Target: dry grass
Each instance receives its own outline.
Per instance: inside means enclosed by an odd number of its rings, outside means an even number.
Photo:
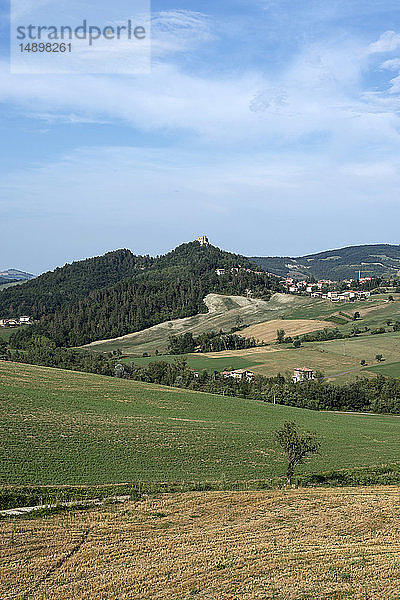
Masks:
[[[239,316],[243,324],[250,325],[284,316],[289,316],[293,310],[304,308],[319,312],[322,308],[328,306],[332,310],[331,302],[318,300],[317,302],[308,298],[275,293],[268,302],[260,299],[237,296],[229,296],[214,294],[209,294],[205,297],[204,302],[208,309],[207,313],[198,314],[190,317],[164,322],[144,330],[113,339],[97,341],[87,345],[98,351],[106,352],[120,347],[127,354],[139,354],[146,352],[162,351],[167,348],[169,335],[178,335],[191,332],[195,337],[205,332],[224,330],[229,331],[237,325]]]
[[[214,492],[170,495],[138,503],[40,519],[1,523],[0,595],[1,599],[70,600],[188,600],[193,598],[220,600],[351,600],[384,600],[400,598],[400,577],[399,573],[400,487],[372,487],[366,488],[273,491],[265,492]]]
[[[304,319],[288,320],[275,320],[263,322],[246,328],[240,331],[240,335],[249,338],[253,337],[260,341],[263,341],[269,343],[276,341],[278,329],[284,329],[286,336],[295,336],[326,328],[331,328],[335,326],[331,322],[319,320],[310,320]]]

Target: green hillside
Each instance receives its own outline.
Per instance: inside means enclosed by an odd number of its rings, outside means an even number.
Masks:
[[[0,479],[3,484],[33,483],[38,484],[109,483],[143,480],[151,481],[224,479],[228,481],[261,479],[283,474],[282,459],[273,442],[273,431],[287,419],[295,420],[302,427],[316,430],[323,440],[322,455],[304,466],[303,472],[316,472],[328,469],[358,467],[400,461],[400,417],[314,412],[288,407],[194,392],[99,376],[13,363],[0,363],[0,389],[2,430]]]
[[[354,246],[298,257],[252,257],[252,260],[267,272],[285,277],[308,278],[339,280],[356,278],[358,271],[366,272],[366,276],[378,276],[392,277],[397,276],[400,270],[400,245],[377,244],[375,245],[366,245]]]

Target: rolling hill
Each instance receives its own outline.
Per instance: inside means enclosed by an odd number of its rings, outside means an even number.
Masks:
[[[325,279],[340,280],[358,277],[358,271],[366,272],[366,276],[387,277],[396,277],[400,271],[400,245],[377,244],[375,245],[362,245],[327,251],[295,258],[291,257],[254,257],[250,259],[267,272],[284,277]]]
[[[1,272],[0,273],[0,281],[4,280],[4,282],[17,281],[23,281],[33,279],[35,278],[35,276],[31,274],[19,270],[13,269],[8,269],[8,270]]]
[[[399,416],[320,412],[180,389],[96,375],[0,361],[0,389],[2,437],[0,447],[0,480],[2,484],[94,484],[145,481],[149,482],[223,480],[230,482],[240,480],[263,480],[284,474],[284,461],[274,441],[274,431],[288,420],[293,420],[303,428],[315,430],[323,441],[322,453],[300,468],[303,473],[376,465],[400,461],[400,420]]]
[[[24,283],[30,280],[35,278],[35,276],[31,274],[21,271],[14,269],[9,269],[0,273],[0,290],[4,291],[7,287],[11,287],[17,284]]]

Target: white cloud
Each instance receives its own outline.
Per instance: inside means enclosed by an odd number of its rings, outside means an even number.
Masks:
[[[142,131],[185,133],[194,136],[203,143],[225,146],[236,144],[247,146],[263,143],[277,148],[299,143],[316,136],[344,149],[398,139],[399,120],[396,102],[379,93],[363,90],[364,48],[359,44],[350,41],[340,47],[315,44],[306,48],[278,74],[270,75],[254,71],[230,72],[218,76],[187,73],[172,63],[157,63],[151,75],[121,78],[112,76],[43,77],[39,76],[22,77],[10,75],[5,63],[0,64],[0,101],[14,103],[30,115],[45,116],[45,120],[64,119],[68,122],[123,122]],[[172,17],[190,28],[197,17],[179,14]],[[393,79],[392,86],[394,92],[398,83]]]
[[[377,41],[369,45],[367,52],[369,54],[392,52],[400,47],[400,35],[394,31],[387,31],[383,33]]]
[[[395,71],[400,69],[400,58],[393,58],[395,59],[390,59],[381,64],[381,69],[384,70],[391,70]]]

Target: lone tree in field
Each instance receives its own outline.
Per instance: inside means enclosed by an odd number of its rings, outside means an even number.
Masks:
[[[277,341],[279,344],[284,343],[285,337],[285,330],[281,329],[278,329],[277,332]]]
[[[293,422],[285,422],[282,428],[276,431],[276,439],[279,444],[287,456],[288,462],[287,470],[286,474],[287,484],[291,485],[296,466],[303,463],[308,455],[318,453],[321,443],[317,439],[315,433],[309,432],[302,433],[298,431],[296,424]]]

